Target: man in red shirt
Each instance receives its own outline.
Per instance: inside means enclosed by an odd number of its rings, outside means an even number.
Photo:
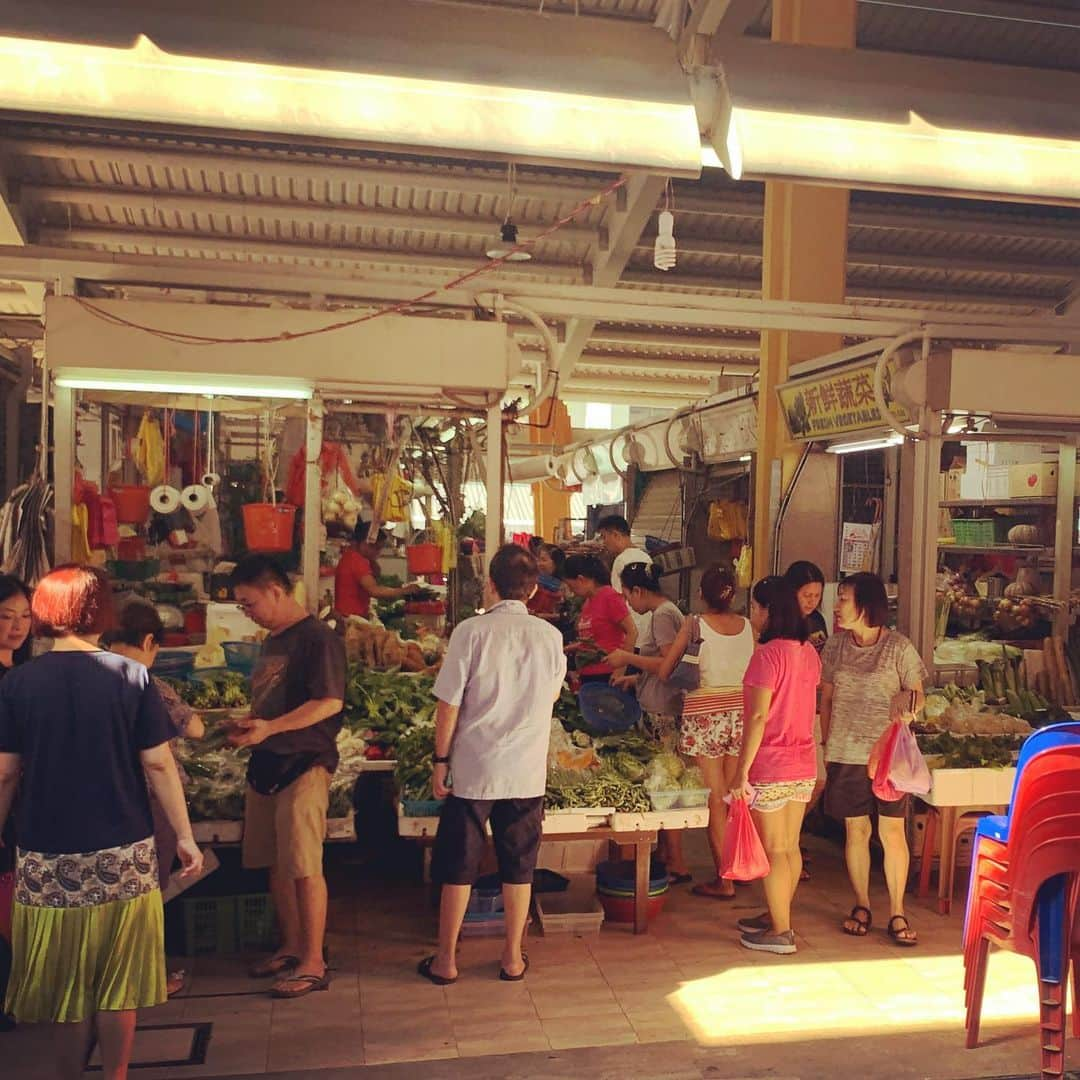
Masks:
[[[336,569],[335,578],[335,609],[343,615],[354,615],[366,618],[370,617],[371,599],[397,599],[417,592],[422,587],[414,583],[401,587],[391,587],[378,584],[379,569],[377,559],[388,538],[387,533],[380,531],[373,542],[369,542],[367,537],[370,523],[361,521],[355,526],[353,536],[354,542],[343,554]]]

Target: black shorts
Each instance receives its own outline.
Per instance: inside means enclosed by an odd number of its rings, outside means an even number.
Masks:
[[[832,762],[827,764],[827,775],[824,799],[825,813],[836,819],[870,816],[875,813],[880,817],[903,818],[906,813],[908,798],[907,794],[892,802],[879,799],[873,792],[871,779],[868,774],[866,766]]]
[[[432,879],[436,884],[471,885],[475,882],[487,842],[485,826],[490,821],[501,882],[505,884],[532,884],[541,840],[544,805],[544,796],[524,799],[476,800],[450,795],[443,806],[434,845],[432,861]]]

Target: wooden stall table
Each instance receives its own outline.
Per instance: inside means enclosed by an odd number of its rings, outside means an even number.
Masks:
[[[620,813],[611,808],[593,808],[546,812],[543,823],[543,838],[563,841],[582,840],[603,840],[634,847],[635,881],[634,910],[634,934],[646,933],[651,852],[660,829],[702,828],[708,826],[709,812],[706,807],[639,813]],[[438,827],[439,817],[406,817],[399,804],[399,835],[431,845]]]
[[[1004,813],[1010,801],[1016,773],[1016,768],[997,769],[984,768],[962,769],[931,769],[932,790],[921,799],[929,806],[917,894],[921,900],[929,895],[929,883],[935,838],[940,837],[940,851],[938,889],[938,910],[941,915],[950,914],[955,875],[955,848],[957,825],[962,815],[977,812]]]

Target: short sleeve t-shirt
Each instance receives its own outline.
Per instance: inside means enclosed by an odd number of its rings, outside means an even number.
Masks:
[[[335,572],[335,607],[342,615],[352,615],[369,618],[371,605],[371,596],[361,584],[361,578],[373,574],[373,567],[370,561],[354,547],[350,547],[342,554]]]
[[[546,789],[547,758],[554,700],[565,678],[566,666],[561,633],[544,621],[530,616],[524,603],[512,600],[497,603],[483,615],[465,620],[454,629],[434,690],[437,699],[460,709],[449,756],[453,791],[458,797],[479,800],[533,798],[542,795]]]
[[[816,692],[820,677],[821,665],[817,652],[809,642],[801,643],[788,639],[774,639],[756,649],[744,676],[744,711],[749,714],[749,688],[773,690],[762,743],[749,772],[750,784],[812,779],[817,776],[815,726]]]
[[[622,646],[625,639],[625,632],[620,624],[630,613],[629,608],[622,596],[609,586],[602,586],[585,601],[578,623],[578,639],[585,642],[593,642],[606,654]],[[610,665],[600,662],[584,667],[580,672],[585,675],[611,673],[612,669]]]
[[[140,752],[168,742],[175,733],[162,700],[145,666],[108,651],[53,651],[10,672],[0,684],[0,751],[21,756],[23,775],[16,828],[18,845],[25,850],[56,854],[83,853],[131,844],[153,834],[153,822]]]
[[[328,627],[310,615],[284,630],[266,639],[252,677],[252,716],[272,720],[292,711],[309,701],[323,699],[344,699],[346,675],[346,657],[343,640]],[[265,753],[280,756],[311,756],[311,767],[322,765],[333,773],[338,763],[336,742],[342,723],[341,712],[308,728],[271,735],[252,752],[252,764]]]
[[[647,617],[645,634],[639,645],[641,655],[651,657],[658,656],[673,644],[684,621],[683,613],[668,600]],[[680,711],[682,692],[672,687],[654,674],[643,671],[638,678],[637,696],[642,709],[649,713],[667,715],[677,715]]]
[[[641,549],[631,547],[620,553],[613,561],[611,572],[611,585],[618,594],[622,597],[622,573],[625,568],[636,563],[652,564],[652,559],[649,554]],[[647,614],[641,616],[631,610],[631,614],[637,628],[639,639],[645,635],[649,618]]]
[[[889,724],[891,700],[900,691],[913,689],[928,676],[923,661],[909,640],[896,631],[885,631],[875,646],[859,647],[849,632],[843,631],[829,638],[822,652],[822,683],[833,685],[831,721],[825,756],[827,761],[859,765],[867,764],[873,746]]]
[[[820,654],[829,637],[827,623],[820,610],[813,610],[806,618],[807,626],[810,634],[809,641]]]

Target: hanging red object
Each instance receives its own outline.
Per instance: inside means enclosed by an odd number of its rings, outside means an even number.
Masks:
[[[340,476],[341,481],[354,495],[358,493],[358,485],[343,447],[338,443],[324,442],[319,458],[321,486],[325,491],[328,484],[336,475]],[[305,499],[306,448],[302,446],[297,449],[290,463],[286,489],[286,500],[296,506],[303,506]]]

